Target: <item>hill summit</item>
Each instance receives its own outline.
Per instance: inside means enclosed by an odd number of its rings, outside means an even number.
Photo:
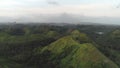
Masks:
[[[85,34],[81,33],[77,30],[74,31],[70,34],[72,35],[66,36],[58,40],[43,48],[42,49],[40,48],[37,49],[38,52],[35,54],[34,58],[31,59],[31,62],[35,64],[36,67],[37,65],[43,68],[118,68],[116,64],[115,64],[100,52],[92,43],[88,42],[88,38]],[[83,38],[84,42],[81,43],[81,42]],[[37,60],[39,62],[35,63],[36,61],[33,60]],[[39,57],[39,61],[38,59]]]

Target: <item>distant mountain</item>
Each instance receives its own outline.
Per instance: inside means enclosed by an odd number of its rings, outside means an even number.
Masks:
[[[28,22],[32,23],[30,22],[37,23],[35,22],[44,23],[65,23],[80,24],[96,24],[94,23],[99,24],[108,24],[106,25],[111,24],[117,24],[118,25],[120,21],[118,17],[103,17],[105,16],[99,17],[91,17],[83,15],[80,15],[68,13],[63,13],[59,14],[44,14],[34,15],[30,14],[32,15],[27,15],[16,17],[2,17],[1,15],[0,20],[1,18],[0,23],[5,22],[11,22],[26,23],[30,23]]]

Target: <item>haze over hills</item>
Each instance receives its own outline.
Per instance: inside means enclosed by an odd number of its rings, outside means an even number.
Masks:
[[[120,0],[0,0],[0,68],[120,68]]]
[[[15,17],[0,17],[1,18],[0,22],[3,23],[7,22],[11,22],[26,23],[30,23],[28,22],[36,23],[34,22],[41,23],[68,23],[71,24],[69,23],[76,24],[95,24],[93,23],[100,24],[109,24],[107,25],[111,24],[115,24],[119,25],[119,21],[120,22],[119,18],[111,17],[101,17],[103,16],[99,17],[90,17],[82,15],[72,14],[66,13],[62,13],[64,14],[45,14],[35,15],[33,16],[31,15],[19,17],[13,18]]]

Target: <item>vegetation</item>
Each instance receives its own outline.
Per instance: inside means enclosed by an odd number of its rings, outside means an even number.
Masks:
[[[57,25],[43,24],[13,24],[9,25],[0,25],[0,68],[119,68],[120,66],[120,44],[119,46],[120,38],[120,31],[119,26],[114,26],[94,25],[73,25],[69,24],[60,26],[56,24]]]
[[[35,58],[41,55],[42,55],[46,54],[47,56],[47,58],[43,57],[45,56],[41,57],[40,56],[41,60],[44,60],[45,59],[45,60],[47,61],[43,63],[42,62],[42,67],[45,68],[47,64],[48,67],[49,66],[49,62],[48,64],[49,61],[51,65],[52,63],[53,68],[118,68],[116,64],[115,64],[101,53],[95,46],[94,48],[94,45],[90,43],[86,43],[82,44],[79,43],[74,40],[73,39],[71,36],[67,36],[67,37],[62,38],[53,43],[48,46],[44,47],[42,50],[38,50],[40,51],[36,56]],[[41,63],[40,61],[38,64],[39,66]],[[33,58],[32,60],[34,60]],[[43,65],[44,63],[45,65]]]

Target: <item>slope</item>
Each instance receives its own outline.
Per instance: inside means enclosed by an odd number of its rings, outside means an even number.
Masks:
[[[35,56],[32,58],[31,59],[29,62],[34,63],[34,65],[39,67],[46,68],[118,68],[116,64],[115,64],[101,53],[92,43],[86,41],[86,42],[79,43],[79,39],[76,40],[76,38],[80,36],[81,38],[81,33],[80,33],[77,31],[73,31],[72,35],[66,36],[54,42],[48,46],[44,47],[43,49],[39,48],[36,51],[38,52],[35,52]],[[84,37],[87,38],[86,36]],[[89,39],[85,39],[87,40]],[[37,61],[38,60],[40,61]]]

